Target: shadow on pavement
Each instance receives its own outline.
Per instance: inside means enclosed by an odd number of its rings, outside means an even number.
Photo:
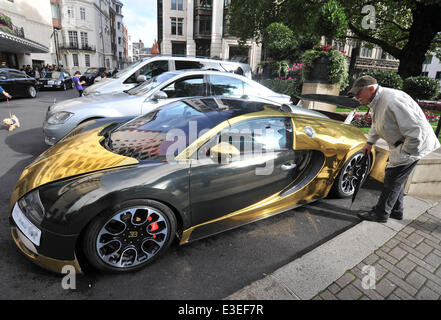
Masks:
[[[14,151],[18,153],[31,155],[35,157],[40,154],[48,148],[44,141],[44,137],[43,132],[41,128],[35,128],[24,131],[17,130],[16,133],[11,133],[5,140],[5,144],[9,147]]]

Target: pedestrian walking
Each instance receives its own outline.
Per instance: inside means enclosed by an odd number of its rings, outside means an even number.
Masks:
[[[78,71],[76,71],[73,78],[73,81],[77,90],[78,90],[80,98],[83,94],[83,89],[82,85],[86,83],[85,81],[80,81],[81,73]]]
[[[385,171],[384,185],[377,203],[371,210],[361,212],[357,215],[364,220],[380,222],[386,222],[389,217],[399,220],[403,219],[403,208],[404,187],[407,179],[419,160],[426,155],[440,147],[439,142],[419,105],[407,94],[403,91],[379,86],[375,78],[368,76],[362,76],[355,81],[353,86],[349,92],[355,94],[355,98],[362,104],[369,104],[372,114],[372,122],[367,141],[362,150],[365,154],[371,151],[372,146],[381,138],[389,144],[389,155],[388,164]]]
[[[0,86],[0,94],[3,94],[6,98],[10,99],[13,97],[8,93]]]

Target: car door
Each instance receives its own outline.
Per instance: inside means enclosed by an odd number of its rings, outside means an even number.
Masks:
[[[202,146],[197,152],[197,156],[192,155],[190,175],[190,195],[192,219],[194,225],[205,223],[238,211],[278,193],[288,187],[294,180],[298,174],[296,167],[296,154],[293,148],[293,130],[290,118],[278,117],[263,117],[255,119],[244,120],[221,131]],[[221,156],[213,150],[222,144],[225,148],[225,143],[229,146],[233,146],[240,151],[229,158]],[[244,224],[242,219],[228,222],[234,224]],[[235,227],[232,225],[220,227],[220,229]]]
[[[210,75],[209,80],[209,84],[211,95],[219,95],[229,97],[235,97],[240,98],[244,96],[244,82],[239,79],[232,77],[221,75]]]
[[[165,84],[154,90],[150,96],[146,100],[143,105],[142,109],[142,113],[150,112],[152,110],[158,107],[185,97],[202,96],[206,96],[207,94],[206,78],[202,75],[196,75],[192,76],[189,76],[178,79],[170,83]],[[155,100],[154,96],[159,91],[166,93],[167,97],[168,98]]]
[[[7,75],[10,94],[13,96],[23,96],[27,94],[27,88],[29,84],[28,85],[27,77],[26,75],[19,71],[12,70],[8,70]]]

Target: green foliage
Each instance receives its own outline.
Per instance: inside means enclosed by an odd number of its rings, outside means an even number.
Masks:
[[[276,92],[283,94],[289,95],[293,101],[296,100],[295,95],[300,95],[301,93],[302,86],[303,82],[302,79],[281,79],[277,78],[275,79],[269,79],[263,80],[262,79],[261,84]]]
[[[429,100],[435,97],[439,94],[440,86],[439,81],[425,76],[416,76],[414,77],[409,77],[404,80],[403,85],[403,91],[409,94],[412,98],[420,100]]]
[[[403,87],[403,81],[401,77],[396,73],[392,71],[376,70],[369,70],[371,71],[366,71],[361,73],[360,76],[368,75],[374,77],[377,81],[380,86],[382,86],[401,90]]]
[[[348,22],[345,14],[341,6],[338,1],[334,0],[328,0],[320,9],[319,17],[319,21],[317,31],[321,34],[328,38],[345,37],[346,33]]]
[[[286,26],[282,23],[272,23],[265,29],[262,35],[262,43],[267,50],[269,56],[276,60],[282,60],[286,59],[290,56],[290,52],[299,44],[294,37],[293,31]]]
[[[262,62],[259,64],[264,68],[268,68],[269,70],[269,76],[272,78],[280,77],[283,76],[288,73],[289,65],[288,61],[284,60],[280,61],[278,61],[271,58],[270,59]]]
[[[10,17],[6,16],[5,14],[0,12],[0,25],[2,25],[10,28],[12,27],[12,23]]]
[[[301,61],[305,66],[305,78],[308,78],[310,72],[317,60],[321,57],[326,57],[329,59],[328,74],[328,81],[332,84],[339,84],[342,89],[346,88],[349,82],[348,77],[348,66],[345,55],[340,51],[335,49],[328,46],[324,46],[320,48],[316,48],[306,51],[301,57]]]

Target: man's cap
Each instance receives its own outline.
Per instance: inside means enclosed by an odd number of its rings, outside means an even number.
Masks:
[[[374,78],[368,75],[365,75],[356,79],[352,87],[349,91],[349,93],[351,93],[355,95],[364,87],[371,85],[377,84],[377,80]]]

